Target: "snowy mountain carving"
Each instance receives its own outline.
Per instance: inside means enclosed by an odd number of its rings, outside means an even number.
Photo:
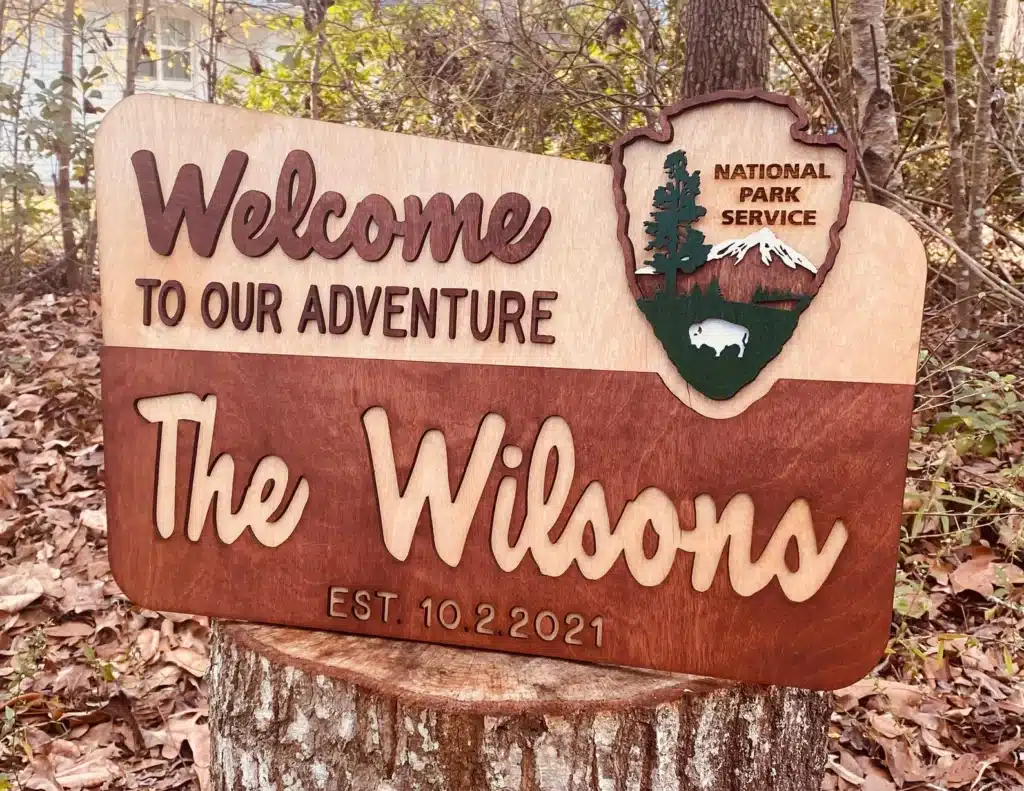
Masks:
[[[817,267],[798,251],[776,236],[770,228],[764,227],[741,239],[729,240],[713,245],[707,260],[735,257],[737,265],[753,248],[758,248],[761,262],[767,266],[771,265],[772,259],[775,255],[790,269],[801,267],[813,274],[817,274]]]
[[[729,258],[734,258],[737,265],[746,257],[747,253],[756,248],[758,249],[761,262],[767,266],[771,265],[773,258],[777,257],[789,269],[803,268],[813,274],[817,274],[817,267],[801,253],[774,234],[770,228],[764,227],[743,238],[726,240],[713,245],[707,256],[708,261]],[[653,266],[647,264],[636,269],[636,275],[657,274]]]

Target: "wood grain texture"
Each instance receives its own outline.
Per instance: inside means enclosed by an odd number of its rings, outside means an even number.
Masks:
[[[266,788],[431,791],[606,791],[610,789],[656,789],[660,791],[803,791],[819,787],[824,769],[829,696],[795,689],[752,687],[679,675],[413,643],[244,624],[220,622],[215,625],[209,674],[212,745],[211,786],[218,791],[258,791]]]
[[[750,407],[780,378],[912,384],[926,269],[923,249],[912,228],[895,213],[869,204],[853,204],[832,272],[784,349],[753,382],[726,403],[702,397],[680,377],[632,298],[619,244],[610,166],[472,146],[140,95],[118,105],[105,120],[97,140],[99,249],[105,342],[118,346],[533,367],[655,372],[681,402],[703,414],[726,419]],[[282,165],[292,151],[306,151],[316,166],[317,193],[342,192],[351,208],[371,194],[385,197],[406,222],[422,215],[404,199],[417,196],[424,208],[436,194],[481,197],[485,218],[505,193],[518,193],[530,201],[532,218],[546,206],[551,222],[536,251],[516,265],[492,258],[473,264],[481,252],[439,244],[436,261],[429,243],[411,263],[403,239],[377,261],[362,260],[353,249],[334,261],[315,254],[300,262],[289,257],[279,244],[257,260],[243,255],[230,240],[226,224],[213,260],[198,256],[183,237],[167,257],[150,247],[131,157],[138,150],[152,151],[161,182],[167,190],[180,168],[191,163],[202,170],[208,198],[231,150],[246,151],[249,159],[235,203],[251,190],[275,196]],[[771,106],[760,134],[748,124],[722,129],[705,124],[699,142],[725,146],[730,158],[776,161],[808,147],[791,139],[792,114],[785,108]],[[523,343],[511,324],[501,333],[498,320],[485,342],[472,331],[469,320],[473,289],[482,307],[504,295],[523,294],[525,316],[534,316],[533,296],[557,293],[557,299],[537,305],[552,314],[534,325],[523,319]],[[363,326],[358,315],[345,332],[320,332],[316,320],[298,329],[313,284],[325,301],[335,286],[357,306],[360,292],[368,306],[380,288],[376,312]],[[182,317],[170,327],[161,320],[159,302],[148,324],[142,321],[144,298],[136,278],[178,282],[188,301]],[[230,311],[220,327],[205,323],[201,298],[212,280],[222,284],[240,321]],[[439,304],[436,333],[412,332],[411,316],[417,299],[428,302],[435,291]],[[246,290],[270,303],[276,298],[272,286],[280,290],[280,334],[264,312],[246,322]],[[411,290],[390,292],[393,306],[405,308],[384,332],[386,288]],[[819,225],[808,238],[823,251],[829,249],[827,229]],[[460,298],[456,337],[449,332],[449,300]],[[650,161],[655,184],[662,175],[663,151]],[[650,202],[649,184],[642,194],[641,220]],[[164,310],[172,317],[177,303],[171,294]],[[334,239],[346,226],[342,219],[330,229]],[[797,247],[817,261],[815,252],[801,242]],[[531,336],[555,339],[553,343],[531,342]],[[821,199],[839,203],[834,189]],[[836,174],[845,161],[837,148]],[[509,301],[510,316],[519,308]]]
[[[106,347],[102,357],[111,562],[117,579],[130,598],[146,606],[293,625],[651,667],[813,688],[837,687],[861,677],[876,660],[887,639],[912,386],[779,381],[769,395],[729,422],[703,418],[679,402],[653,374],[431,364]],[[405,482],[425,432],[439,429],[447,444],[450,486],[456,489],[485,414],[500,414],[507,420],[502,442],[523,450],[527,458],[543,420],[555,414],[565,419],[575,436],[575,475],[568,489],[570,507],[593,480],[602,483],[613,521],[647,487],[657,486],[678,506],[681,528],[694,529],[693,498],[709,494],[720,511],[735,494],[750,494],[754,506],[753,558],[764,549],[782,516],[798,497],[808,501],[819,548],[837,519],[850,531],[847,544],[821,588],[806,601],[793,601],[774,581],[748,597],[736,594],[723,558],[707,592],[694,590],[690,554],[680,551],[665,581],[653,588],[639,584],[622,558],[600,579],[584,579],[574,565],[559,576],[542,576],[529,555],[512,572],[501,571],[490,548],[491,518],[500,478],[511,477],[519,483],[511,524],[522,525],[528,464],[496,465],[488,476],[458,566],[439,559],[425,508],[404,562],[386,550],[363,418],[372,407],[383,407],[390,425],[399,482]],[[259,460],[272,453],[290,469],[286,505],[300,477],[309,484],[309,501],[292,537],[270,549],[244,530],[227,545],[209,518],[194,542],[185,537],[184,523],[196,431],[183,428],[177,442],[176,524],[170,538],[161,538],[154,521],[159,429],[138,414],[136,400],[174,392],[215,393],[218,409],[210,450],[212,460],[227,454],[234,460],[233,507],[237,510]],[[474,632],[481,603],[493,606],[492,636]],[[524,640],[508,636],[517,606],[528,613]],[[580,614],[582,646],[564,642],[572,613]],[[328,614],[330,586],[347,589],[337,604],[345,619]],[[358,590],[365,590],[372,616],[363,621],[355,614]],[[420,601],[432,598],[433,626],[426,630]],[[387,624],[381,621],[382,594],[395,594]],[[649,529],[644,538],[645,557],[652,558],[658,545]],[[603,646],[596,647],[595,617],[603,618]],[[551,534],[557,536],[570,516],[566,506]],[[557,639],[542,639],[558,622]]]
[[[903,219],[874,205],[852,205],[852,154],[841,140],[806,134],[807,119],[790,100],[757,92],[730,92],[669,108],[659,130],[637,130],[618,144],[610,167],[146,97],[125,101],[106,118],[97,142],[99,243],[104,318],[103,386],[111,563],[118,581],[134,601],[158,609],[815,688],[848,684],[872,667],[887,637],[925,270],[921,243]],[[663,198],[650,234],[664,252],[658,268],[673,279],[718,244],[721,256],[773,207],[772,229],[788,247],[767,269],[753,251],[713,262],[690,280],[715,277],[728,299],[793,302],[791,312],[756,306],[677,326],[679,300],[635,300],[658,279],[634,272],[646,242],[641,222],[659,186]],[[732,338],[742,356],[754,326],[701,320],[770,316],[732,382],[703,382],[706,358]],[[698,229],[693,180],[676,146],[703,172]]]
[[[239,647],[265,657],[277,666],[287,666],[358,686],[379,695],[401,699],[404,703],[437,710],[485,714],[557,714],[620,711],[641,705],[654,706],[691,694],[704,694],[739,686],[738,682],[646,669],[584,663],[415,642],[219,620],[217,628]]]

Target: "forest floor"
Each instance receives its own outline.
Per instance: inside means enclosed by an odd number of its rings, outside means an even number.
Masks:
[[[0,622],[0,789],[206,789],[210,757],[206,688],[209,624],[206,618],[155,612],[131,606],[114,583],[107,560],[99,370],[100,324],[97,298],[44,295],[0,305]],[[992,338],[978,363],[1001,374],[968,374],[955,391],[948,386],[949,368],[924,362],[914,440],[910,448],[904,529],[889,651],[869,678],[836,693],[825,787],[835,791],[907,789],[1023,789],[1024,776],[1024,398],[1010,375],[1024,373],[1024,348],[1009,346],[1013,322],[998,316],[986,319]],[[930,349],[944,343],[937,329],[924,343]]]

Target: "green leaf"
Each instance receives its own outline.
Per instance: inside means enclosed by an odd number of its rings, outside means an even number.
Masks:
[[[972,451],[975,441],[974,437],[967,435],[963,435],[956,438],[953,443],[955,449],[960,456],[966,456]]]
[[[976,452],[983,457],[987,457],[993,455],[996,451],[997,447],[997,443],[995,435],[990,433],[983,436],[976,444]]]
[[[951,430],[963,426],[963,420],[960,415],[950,414],[938,420],[932,428],[932,432],[938,434],[946,433]]]
[[[920,584],[902,583],[895,588],[893,608],[896,612],[908,618],[919,618],[927,614],[930,609],[930,600]]]

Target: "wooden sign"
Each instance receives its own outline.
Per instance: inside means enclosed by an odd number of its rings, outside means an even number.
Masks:
[[[853,158],[842,138],[810,135],[805,115],[788,99],[758,92],[729,92],[684,103],[616,143],[609,166],[298,120],[149,96],[132,97],[108,114],[96,144],[104,331],[103,386],[111,564],[118,582],[133,600],[156,609],[656,668],[810,688],[839,687],[863,676],[880,656],[888,633],[925,273],[924,251],[912,230],[896,213],[852,201]]]

